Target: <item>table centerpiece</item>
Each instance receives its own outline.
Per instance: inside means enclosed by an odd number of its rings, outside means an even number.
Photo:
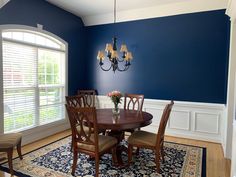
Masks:
[[[120,102],[121,104],[122,98],[121,100],[122,95],[121,92],[117,91],[114,91],[110,92],[106,95],[111,98],[111,100],[114,104],[114,108],[112,110],[113,114],[119,114],[120,112],[118,105]]]

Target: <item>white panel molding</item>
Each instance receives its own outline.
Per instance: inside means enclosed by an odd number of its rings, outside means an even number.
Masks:
[[[191,112],[189,111],[177,110],[173,109],[170,116],[169,124],[168,128],[173,129],[181,130],[185,130],[190,131],[191,129],[191,123],[190,125],[191,119],[190,121],[191,117]],[[185,118],[184,116],[185,113]]]
[[[221,134],[219,127],[220,113],[216,114],[215,113],[203,112],[195,112],[194,115],[194,131],[203,133],[214,134]],[[202,123],[197,121],[199,121],[199,119],[204,119],[208,122],[204,122]],[[210,128],[212,128],[212,126],[214,126],[213,128],[216,130],[210,131]],[[199,115],[202,115],[202,117],[199,117]],[[210,122],[210,125],[206,123]],[[198,123],[199,123],[199,127],[198,128]],[[213,115],[215,117],[212,117]],[[211,117],[209,117],[210,115]],[[205,127],[205,131],[204,129]],[[209,120],[210,119],[212,120]],[[214,125],[215,123],[215,126]]]
[[[220,126],[226,121],[225,110],[225,105],[223,104],[203,103],[193,102],[175,101],[173,109],[171,113],[170,118],[166,131],[166,135],[180,137],[184,138],[188,138],[212,142],[221,143],[225,150],[224,139],[225,135],[224,135],[226,131],[224,130],[225,126]],[[143,110],[151,113],[153,116],[152,124],[148,126],[142,128],[143,130],[155,133],[157,133],[162,113],[164,108],[163,107],[171,101],[167,100],[145,99],[144,101]],[[108,96],[97,96],[98,108],[112,108],[113,105]],[[120,107],[122,108],[123,106],[121,103]]]
[[[152,114],[153,115],[152,126],[157,127],[159,126],[160,121],[162,113],[164,108],[160,108],[148,107],[149,108],[145,107],[144,106],[143,110]],[[168,124],[167,126],[169,126],[169,121]]]
[[[174,3],[164,4],[156,6],[134,9],[119,11],[117,13],[117,22],[121,22],[137,20],[153,18],[160,17],[177,15],[191,13],[209,11],[213,10],[226,9],[227,7],[227,0],[219,0],[215,1],[209,0],[190,0],[188,1],[183,1]],[[85,26],[89,26],[102,24],[106,24],[113,23],[113,13],[105,13],[101,14],[91,15],[86,16],[82,16],[82,19],[85,25]]]

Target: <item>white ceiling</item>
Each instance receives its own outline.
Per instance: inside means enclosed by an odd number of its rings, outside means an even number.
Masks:
[[[226,9],[229,0],[117,0],[117,22],[120,22],[136,20],[167,16],[182,14],[198,12],[214,10],[222,9]],[[81,17],[86,27],[93,25],[113,23],[114,19],[113,14],[114,4],[114,0],[45,0],[50,3],[57,6],[78,16]],[[4,6],[10,0],[0,0],[0,8]]]
[[[66,10],[67,10],[80,17],[95,15],[97,15],[107,13],[112,13],[114,8],[114,0],[46,0],[49,2]],[[162,4],[173,3],[183,1],[190,1],[188,0],[117,0],[117,11],[121,11],[141,8],[148,7],[156,6]]]
[[[227,6],[228,0],[117,0],[117,22],[119,22],[135,20],[151,18],[181,14],[197,12],[213,10],[221,9],[225,9]],[[87,26],[102,24],[113,23],[114,20],[113,15],[114,4],[114,0],[46,0],[49,2],[82,18],[83,22]]]

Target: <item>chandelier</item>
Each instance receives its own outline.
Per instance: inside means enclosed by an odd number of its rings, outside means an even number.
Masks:
[[[105,50],[107,59],[110,61],[110,67],[109,65],[106,69],[104,66],[104,64],[105,54],[101,51],[99,49],[97,57],[98,61],[99,59],[99,64],[102,70],[104,71],[108,71],[112,69],[115,74],[115,72],[116,70],[121,71],[127,71],[129,67],[131,64],[131,59],[133,59],[132,54],[132,53],[128,51],[127,46],[124,44],[121,45],[120,51],[122,56],[120,58],[117,49],[117,38],[115,37],[114,36],[113,41],[112,45],[111,43],[106,44]],[[116,22],[116,0],[114,0],[114,25]],[[119,66],[123,64],[123,67]]]

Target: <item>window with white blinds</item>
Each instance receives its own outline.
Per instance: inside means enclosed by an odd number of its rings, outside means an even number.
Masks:
[[[65,45],[49,36],[41,35],[37,33],[27,31],[8,31],[2,32],[3,72],[3,86],[4,120],[4,132],[19,131],[24,130],[29,128],[63,119],[65,118],[64,100],[65,96]]]

